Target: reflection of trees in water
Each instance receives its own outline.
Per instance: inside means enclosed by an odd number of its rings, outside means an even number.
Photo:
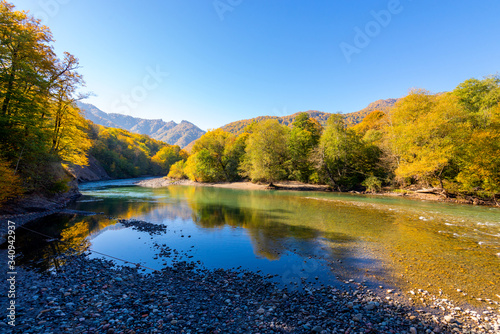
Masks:
[[[256,193],[248,191],[242,192],[231,190],[207,188],[198,188],[190,188],[185,195],[188,199],[192,212],[192,220],[198,225],[205,228],[220,228],[227,226],[245,228],[250,236],[256,254],[271,260],[279,259],[281,254],[288,250],[306,254],[311,253],[312,241],[321,234],[317,229],[299,224],[289,224],[290,218],[293,214],[293,196],[284,200],[280,198],[279,204],[284,207],[271,207],[279,202],[262,192]]]
[[[94,202],[84,202],[76,203],[75,208],[77,210],[97,212],[102,212],[108,215],[124,219],[140,219],[153,222],[178,219],[187,220],[191,220],[191,211],[189,207],[185,202],[181,192],[167,188],[151,189],[151,193],[145,198],[129,196],[115,197],[106,197]]]
[[[96,233],[109,226],[116,224],[116,220],[109,219],[102,216],[87,216],[83,217],[78,215],[60,214],[55,214],[35,221],[25,226],[28,228],[54,238],[50,240],[48,238],[24,229],[18,229],[16,236],[16,246],[21,250],[22,256],[19,260],[20,264],[31,266],[43,271],[47,270],[54,266],[56,268],[64,262],[57,257],[71,249],[75,250],[77,253],[81,253],[89,247],[90,243],[88,237]]]

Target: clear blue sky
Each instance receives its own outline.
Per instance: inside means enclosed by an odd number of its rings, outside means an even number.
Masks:
[[[17,9],[27,10],[44,20],[53,32],[57,53],[68,51],[79,58],[87,85],[86,90],[97,94],[86,101],[107,112],[119,112],[138,117],[180,121],[185,119],[204,129],[219,127],[232,121],[264,115],[284,115],[307,110],[348,113],[362,109],[375,100],[405,96],[410,88],[424,88],[434,92],[452,90],[457,84],[471,77],[481,77],[500,72],[500,2],[496,0],[473,1],[389,0],[354,1],[348,0],[323,1],[291,0],[149,0],[145,1],[117,0],[14,0]]]

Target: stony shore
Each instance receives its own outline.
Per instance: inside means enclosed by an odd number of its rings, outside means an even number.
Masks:
[[[90,260],[84,255],[65,255],[60,260],[65,263],[57,273],[41,274],[18,268],[16,280],[16,312],[15,327],[8,325],[3,316],[0,325],[0,332],[27,333],[303,333],[498,333],[500,329],[500,316],[491,312],[480,314],[456,308],[445,299],[433,301],[437,308],[429,310],[420,310],[409,307],[392,297],[392,290],[377,292],[351,280],[342,290],[331,287],[310,288],[300,291],[278,287],[267,278],[253,272],[233,270],[213,270],[199,269],[195,263],[179,262],[160,271],[145,273],[135,267],[118,266],[109,261],[97,259]],[[4,313],[7,306],[6,298],[2,298],[1,307]],[[416,291],[423,296],[425,292]]]
[[[7,226],[9,221],[14,221],[17,227],[21,226],[29,222],[63,211],[68,204],[81,196],[81,195],[76,187],[70,192],[55,196],[50,199],[40,196],[30,196],[16,203],[11,204],[6,208],[2,208],[4,214],[0,216],[0,244],[6,241]]]

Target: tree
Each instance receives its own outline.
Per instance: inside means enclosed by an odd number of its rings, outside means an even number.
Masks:
[[[186,160],[180,160],[173,164],[170,168],[170,170],[167,176],[168,178],[175,179],[187,179],[188,177],[185,172],[186,162]]]
[[[14,10],[14,6],[5,1],[0,1],[0,149],[4,157],[14,169],[14,173],[20,176],[27,190],[33,190],[42,188],[51,189],[50,182],[58,182],[54,164],[62,161],[81,164],[86,164],[86,152],[90,145],[86,133],[86,124],[74,102],[83,96],[76,93],[77,89],[84,84],[78,72],[78,59],[67,52],[61,61],[56,56],[52,46],[53,39],[50,30],[25,12]]]
[[[453,92],[459,99],[459,102],[470,115],[471,119],[475,121],[472,125],[476,126],[480,126],[488,119],[490,111],[496,107],[500,101],[500,91],[499,87],[500,83],[500,77],[498,76],[489,76],[482,80],[474,79],[476,78],[469,79],[458,85]]]
[[[353,126],[352,129],[358,134],[362,137],[365,142],[375,143],[379,142],[383,135],[383,130],[386,124],[386,120],[387,116],[384,112],[379,110],[375,110],[369,114],[359,123]]]
[[[334,114],[328,119],[327,124],[320,139],[319,145],[315,153],[315,159],[316,167],[327,183],[328,183],[335,189],[341,191],[347,190],[359,184],[368,175],[373,174],[378,158],[375,148],[371,146],[367,146],[362,142],[360,137],[351,129],[347,129],[345,123],[343,116],[339,114]]]
[[[175,145],[167,145],[163,147],[151,158],[152,162],[157,164],[160,169],[156,170],[157,174],[168,174],[170,170],[171,166],[172,166],[176,163],[181,160],[187,160],[187,153],[181,150],[179,146]]]
[[[482,80],[470,79],[458,85],[453,94],[458,97],[460,105],[465,109],[464,122],[456,141],[457,151],[456,162],[460,171],[456,178],[464,191],[471,192],[481,192],[494,198],[500,191],[500,78],[496,76],[490,76]]]
[[[422,90],[413,90],[392,109],[390,116],[392,124],[389,131],[390,139],[394,152],[397,156],[397,166],[395,173],[400,180],[411,179],[421,182],[425,185],[433,185],[436,181],[442,189],[444,187],[443,179],[453,180],[453,162],[456,152],[455,135],[460,133],[463,128],[463,112],[456,97],[448,93],[437,95],[432,95]]]
[[[245,160],[242,165],[242,172],[254,182],[262,181],[271,183],[280,180],[286,179],[288,175],[286,165],[288,158],[288,146],[289,128],[281,125],[277,120],[271,119],[254,125],[251,133],[248,137]]]
[[[188,176],[195,181],[208,182],[218,182],[223,181],[228,182],[237,180],[239,178],[238,171],[238,167],[244,148],[242,149],[243,142],[239,140],[233,135],[220,129],[216,129],[208,132],[198,139],[195,143],[192,150],[190,159],[186,166],[188,166]]]
[[[315,120],[310,118],[306,111],[298,115],[293,122],[288,144],[288,146],[290,157],[289,163],[290,177],[302,182],[308,182],[314,171],[313,163],[311,157],[313,150],[318,144],[322,129],[321,125]]]
[[[7,200],[14,198],[22,194],[21,180],[19,178],[14,172],[9,165],[7,161],[6,161],[0,157],[0,205]]]
[[[0,52],[1,57],[0,68],[0,144],[5,157],[11,161],[20,161],[25,155],[34,160],[30,153],[48,152],[47,130],[49,120],[47,112],[50,101],[49,95],[50,79],[55,69],[56,58],[51,45],[52,37],[48,29],[32,18],[28,16],[24,12],[14,11],[14,6],[4,1],[0,1],[0,37],[1,41]],[[16,163],[16,171],[20,164]]]

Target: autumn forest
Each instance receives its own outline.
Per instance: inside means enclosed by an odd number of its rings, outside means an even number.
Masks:
[[[199,182],[226,182],[244,180],[269,183],[287,180],[330,185],[333,191],[354,190],[376,192],[386,189],[396,191],[413,186],[437,189],[446,196],[475,196],[496,201],[500,198],[500,76],[494,75],[481,79],[468,79],[451,91],[437,94],[421,89],[413,89],[388,110],[372,112],[356,125],[348,126],[342,114],[331,114],[324,126],[306,113],[300,113],[288,126],[271,119],[250,123],[238,136],[220,129],[211,130],[195,142],[189,154],[176,146],[122,130],[95,125],[84,118],[76,103],[88,96],[82,92],[84,81],[78,72],[79,60],[69,52],[61,59],[56,55],[50,30],[24,12],[17,11],[5,0],[0,5],[0,162],[0,202],[33,193],[52,194],[67,191],[71,176],[65,170],[69,165],[87,165],[89,156],[94,157],[114,179],[147,175],[162,175],[177,179],[187,178]]]

